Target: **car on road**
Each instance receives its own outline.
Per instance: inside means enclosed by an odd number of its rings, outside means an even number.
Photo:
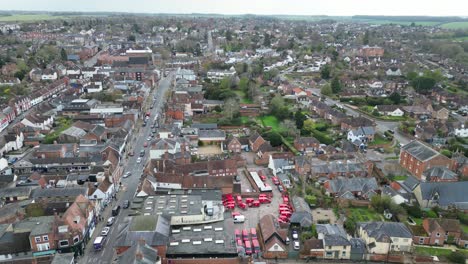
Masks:
[[[298,234],[297,230],[292,230],[292,237],[294,240],[298,240],[299,237]]]
[[[151,135],[150,137],[149,135],[147,138],[147,141],[151,141],[152,139]]]
[[[142,159],[141,157],[138,157],[136,162],[139,164],[141,163]]]
[[[386,131],[389,133],[392,134],[396,133],[395,132],[395,131],[390,129]]]
[[[284,190],[284,189],[282,185],[278,185],[278,188],[279,192],[283,192]]]
[[[130,204],[129,200],[124,200],[123,203],[123,207],[122,205],[123,209],[125,209],[129,208]]]
[[[131,176],[131,172],[126,172],[123,177],[123,178],[127,178],[127,177]]]
[[[110,230],[110,228],[111,227],[107,226],[106,227],[105,226],[101,232],[101,236],[107,236]]]
[[[107,220],[107,224],[105,225],[109,226],[112,226],[113,225],[115,221],[115,217],[111,217]]]
[[[294,250],[299,250],[300,249],[300,245],[299,241],[294,241],[293,246]]]
[[[147,146],[148,148],[148,142],[145,142],[143,146],[146,148]]]

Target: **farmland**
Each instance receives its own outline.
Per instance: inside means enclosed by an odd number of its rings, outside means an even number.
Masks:
[[[442,28],[451,29],[464,29],[468,28],[468,22],[452,22],[450,23],[446,23],[441,25]]]
[[[62,16],[55,16],[47,14],[14,14],[16,15],[12,15],[8,16],[9,15],[0,16],[0,21],[3,22],[23,22],[34,21],[49,20],[62,19],[66,17]]]

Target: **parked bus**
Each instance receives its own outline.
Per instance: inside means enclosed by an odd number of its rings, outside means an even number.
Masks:
[[[104,236],[97,236],[93,244],[94,245],[94,249],[97,251],[102,250],[105,242],[106,241],[106,237]]]

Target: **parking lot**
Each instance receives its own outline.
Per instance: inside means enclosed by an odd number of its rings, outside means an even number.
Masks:
[[[255,207],[249,208],[248,206],[245,210],[237,207],[233,211],[239,212],[245,216],[245,222],[242,224],[236,224],[235,228],[241,229],[248,228],[255,228],[259,222],[261,217],[268,214],[273,214],[276,218],[278,215],[278,210],[279,206],[282,202],[282,198],[280,193],[276,187],[271,180],[272,175],[270,173],[266,168],[262,167],[258,167],[259,171],[261,168],[267,176],[266,183],[272,186],[272,193],[266,193],[268,194],[272,194],[272,202],[269,204],[261,204],[260,207]],[[250,192],[254,191],[249,181],[246,177],[243,171],[245,169],[239,169],[238,174],[241,181],[242,188],[242,192]],[[245,201],[245,197],[243,200]]]

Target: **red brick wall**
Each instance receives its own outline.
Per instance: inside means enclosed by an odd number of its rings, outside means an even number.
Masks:
[[[418,245],[418,244],[429,245],[430,243],[430,238],[426,236],[413,236],[413,244]],[[420,242],[420,238],[423,238],[423,242],[421,244]]]

